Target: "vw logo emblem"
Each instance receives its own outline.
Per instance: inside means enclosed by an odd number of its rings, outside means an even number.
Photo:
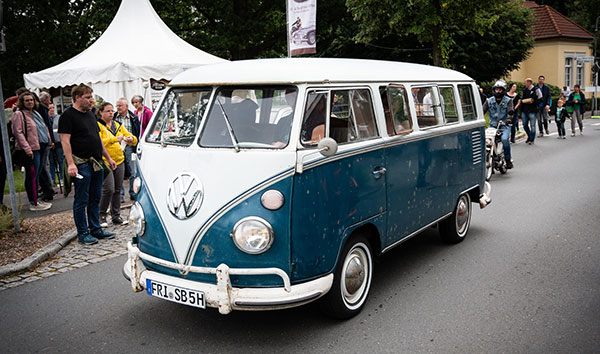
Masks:
[[[191,173],[187,172],[182,172],[176,176],[170,184],[167,195],[167,202],[168,208],[172,215],[181,220],[182,220],[192,217],[199,209],[202,203],[204,194],[202,185],[197,177]]]

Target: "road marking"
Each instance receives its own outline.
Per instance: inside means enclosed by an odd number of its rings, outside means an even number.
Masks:
[[[595,123],[593,124],[591,125],[593,126],[600,126],[600,123]]]

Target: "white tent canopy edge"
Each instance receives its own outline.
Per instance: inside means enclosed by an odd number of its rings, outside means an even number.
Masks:
[[[146,103],[150,103],[150,92],[144,88],[144,83],[149,83],[150,79],[164,79],[169,80],[181,72],[197,66],[221,62],[225,60],[202,51],[189,44],[172,32],[160,18],[148,0],[123,0],[113,20],[101,37],[85,50],[76,56],[53,67],[35,73],[23,74],[25,86],[30,89],[36,89],[71,86],[83,83],[91,86],[95,94],[114,104],[119,97],[130,98],[137,94],[144,96]]]

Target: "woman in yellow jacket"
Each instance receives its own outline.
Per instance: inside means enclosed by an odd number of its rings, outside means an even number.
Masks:
[[[122,142],[131,145],[137,145],[137,138],[125,129],[121,123],[113,120],[114,114],[113,105],[107,102],[103,102],[98,108],[97,113],[99,117],[98,122],[100,137],[108,152],[117,165],[116,169],[109,173],[105,178],[103,184],[102,194],[100,202],[100,220],[101,227],[107,227],[107,210],[110,204],[110,212],[113,224],[118,225],[123,225],[128,223],[120,217],[120,192],[123,181],[125,169],[125,157],[121,145]]]

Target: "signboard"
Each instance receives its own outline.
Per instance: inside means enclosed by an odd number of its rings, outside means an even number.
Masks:
[[[316,53],[316,13],[317,7],[316,0],[287,0],[287,11],[288,51],[290,57],[295,55]]]
[[[591,92],[600,92],[600,86],[588,86],[590,87],[585,87],[585,91],[586,93]]]
[[[583,56],[579,57],[575,57],[575,60],[579,62],[589,63],[593,63],[594,61],[594,56]]]
[[[156,109],[159,102],[162,97],[163,93],[164,93],[168,83],[168,81],[164,80],[160,80],[150,79],[150,94],[151,104],[149,108],[154,112]]]

